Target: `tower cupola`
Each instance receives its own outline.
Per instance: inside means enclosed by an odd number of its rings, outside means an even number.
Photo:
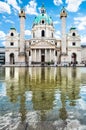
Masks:
[[[60,14],[60,18],[65,17],[67,17],[67,13],[65,7],[63,7]]]
[[[23,17],[26,18],[25,11],[22,7],[19,14],[19,17]]]

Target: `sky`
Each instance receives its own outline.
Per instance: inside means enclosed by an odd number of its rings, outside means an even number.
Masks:
[[[70,28],[72,27],[76,27],[78,31],[80,36],[81,36],[81,44],[82,44],[86,45],[86,9],[85,4],[86,6],[86,0],[0,0],[0,46],[4,46],[5,44],[5,40],[6,36],[9,32],[10,28],[15,27],[18,33],[20,32],[20,21],[18,15],[20,8],[24,8],[26,13],[25,28],[25,35],[26,39],[30,39],[31,37],[31,31],[34,20],[36,16],[40,13],[40,9],[43,3],[46,9],[47,14],[52,17],[53,22],[55,30],[55,36],[58,40],[61,36],[61,24],[60,13],[63,6],[66,8],[68,16],[67,17],[66,29],[66,33],[68,33]]]

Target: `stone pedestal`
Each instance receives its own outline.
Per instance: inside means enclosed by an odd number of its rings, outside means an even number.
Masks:
[[[26,66],[25,57],[25,53],[19,53],[18,59],[19,61],[19,66]]]
[[[68,64],[67,61],[67,57],[69,56],[65,53],[62,53],[61,56],[61,65],[64,66]]]

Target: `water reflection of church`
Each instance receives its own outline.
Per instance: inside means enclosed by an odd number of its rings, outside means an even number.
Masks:
[[[34,67],[34,68],[12,68],[5,68],[6,70],[6,76],[7,90],[7,94],[10,98],[10,101],[13,102],[17,102],[19,95],[20,97],[20,113],[22,113],[22,119],[23,121],[26,117],[26,112],[28,108],[27,107],[26,102],[27,98],[25,94],[28,91],[32,92],[31,101],[32,106],[35,111],[38,111],[43,112],[39,115],[41,116],[41,120],[46,120],[47,117],[46,112],[51,110],[54,109],[54,102],[59,94],[59,93],[56,93],[56,90],[60,90],[59,108],[57,110],[57,115],[54,115],[63,119],[67,118],[66,104],[66,100],[68,99],[70,103],[71,106],[77,105],[76,104],[75,100],[79,98],[80,84],[81,77],[80,72],[78,67],[77,69],[71,68],[39,68],[39,69]],[[77,82],[77,85],[75,85],[75,82]],[[52,116],[52,118],[55,118],[53,115]]]

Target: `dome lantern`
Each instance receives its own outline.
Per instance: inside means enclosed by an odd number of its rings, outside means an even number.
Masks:
[[[43,3],[41,9],[41,14],[45,14],[46,12],[46,10]]]

